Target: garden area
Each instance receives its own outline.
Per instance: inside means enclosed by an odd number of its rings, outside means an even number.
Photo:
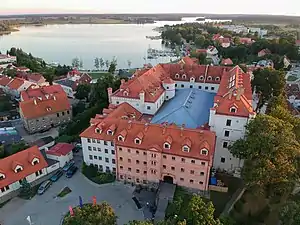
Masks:
[[[110,183],[114,182],[116,178],[114,174],[110,173],[106,173],[100,172],[98,171],[97,167],[96,167],[92,165],[87,166],[84,162],[82,168],[82,173],[90,180],[98,184],[101,184]]]

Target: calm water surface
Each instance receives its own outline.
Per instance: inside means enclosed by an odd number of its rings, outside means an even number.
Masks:
[[[47,62],[57,62],[61,64],[71,64],[72,58],[77,57],[82,58],[84,69],[92,69],[94,66],[94,61],[95,57],[101,57],[110,60],[114,57],[117,57],[118,68],[128,68],[128,59],[132,62],[131,68],[142,66],[145,62],[155,64],[162,62],[170,62],[169,57],[145,61],[148,47],[162,49],[161,40],[152,40],[146,39],[146,36],[154,36],[160,34],[152,29],[166,24],[170,25],[187,22],[193,22],[197,18],[183,18],[183,21],[161,21],[155,24],[135,25],[137,24],[111,24],[83,25],[50,25],[39,27],[28,26],[26,27],[21,27],[19,32],[15,32],[10,35],[0,36],[0,51],[5,52],[13,46],[22,49],[27,52],[31,52],[35,56],[43,58]]]

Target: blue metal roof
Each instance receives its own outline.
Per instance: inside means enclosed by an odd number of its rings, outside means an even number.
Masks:
[[[152,118],[151,123],[159,124],[165,122],[170,123],[174,123],[179,126],[183,124],[188,128],[196,128],[208,122],[209,120],[209,113],[210,109],[213,105],[215,93],[211,93],[204,91],[196,89],[181,89],[176,91],[175,97],[164,103],[164,104],[160,109],[156,115]]]

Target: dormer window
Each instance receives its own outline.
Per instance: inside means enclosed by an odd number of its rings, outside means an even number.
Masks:
[[[220,77],[216,77],[215,79],[216,81],[220,81]]]
[[[195,80],[194,76],[193,78],[192,76],[190,79],[190,82],[194,82]]]
[[[113,131],[112,130],[108,130],[107,133],[109,135],[113,135]]]
[[[208,150],[206,149],[202,149],[201,151],[201,155],[208,155]]]
[[[177,74],[176,73],[175,78],[179,78],[179,74]]]
[[[101,129],[100,128],[96,128],[95,131],[96,133],[101,134]]]
[[[200,76],[199,79],[199,80],[203,81],[201,80],[204,80],[204,76]]]
[[[22,171],[23,169],[23,167],[19,165],[17,165],[14,171],[16,172],[14,173],[18,173]]]
[[[123,94],[124,96],[128,96],[128,91],[124,91]]]
[[[208,76],[207,80],[210,81],[212,80],[212,77],[210,76]]]
[[[120,141],[124,142],[124,137],[120,135],[118,137],[118,141]]]
[[[185,145],[185,146],[182,147],[182,151],[185,152],[189,152],[190,150],[190,148],[189,147]]]
[[[164,148],[166,149],[170,149],[171,147],[171,145],[170,144],[166,142],[165,144],[164,142]]]
[[[135,144],[141,144],[141,140],[138,138],[135,139]]]
[[[184,73],[182,76],[183,79],[186,79],[186,75]]]
[[[3,174],[0,174],[0,181],[6,178],[5,177]]]
[[[32,165],[37,165],[39,163],[39,159],[38,158],[34,158],[32,161]]]
[[[231,113],[236,113],[237,109],[235,107],[231,107],[230,110]]]

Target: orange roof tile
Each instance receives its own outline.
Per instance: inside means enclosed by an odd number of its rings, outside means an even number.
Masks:
[[[9,84],[13,79],[6,76],[1,76],[0,79],[0,84],[1,86],[5,86]]]
[[[31,174],[32,174],[42,169],[47,167],[48,165],[46,161],[37,146],[33,146],[33,147],[27,149],[7,157],[2,159],[0,159],[0,170],[2,174],[4,174],[5,178],[1,180],[0,181],[0,188],[7,186],[24,178]],[[18,164],[19,165],[23,167],[23,170],[17,173],[14,172],[15,168]],[[35,165],[32,165],[32,160],[36,157],[39,161],[39,163]]]
[[[15,78],[6,86],[13,90],[17,90],[18,89],[24,84],[24,80],[19,78]]]
[[[50,86],[46,86],[35,88],[29,88],[25,91],[22,91],[21,94],[23,100],[25,101],[31,99],[37,98],[39,97],[45,99],[46,99],[46,95],[51,95],[60,93],[64,93],[64,92],[63,88],[59,85],[52,85]]]
[[[22,101],[19,103],[20,111],[26,119],[31,119],[53,114],[59,112],[66,111],[71,109],[71,106],[67,97],[66,93],[62,93],[54,94],[49,96],[47,100],[47,98],[34,99],[30,99],[25,101]]]

